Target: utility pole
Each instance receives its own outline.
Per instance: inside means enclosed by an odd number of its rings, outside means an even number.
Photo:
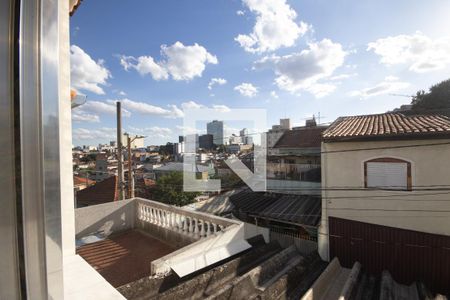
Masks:
[[[124,179],[123,166],[122,145],[122,134],[121,113],[121,102],[116,102],[117,114],[117,147],[118,169],[118,181],[119,197],[118,195],[119,200],[124,200]]]
[[[128,199],[130,199],[134,197],[134,186],[133,188],[134,182],[134,177],[132,173],[131,156],[131,139],[129,135],[127,133],[127,140],[128,160]]]
[[[132,168],[131,151],[131,143],[137,139],[145,138],[145,136],[137,136],[137,134],[134,138],[130,138],[130,135],[127,133],[124,134],[127,136],[127,142],[128,162],[128,182],[127,197],[130,199],[135,197],[134,188],[134,176]]]

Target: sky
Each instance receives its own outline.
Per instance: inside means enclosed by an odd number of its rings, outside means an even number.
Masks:
[[[450,1],[438,0],[423,1],[309,0],[143,0],[127,1],[85,0],[71,19],[71,87],[87,97],[87,103],[72,110],[73,145],[95,145],[115,140],[115,101],[122,101],[124,131],[147,136],[145,145],[155,145],[178,141],[178,135],[191,132],[192,128],[183,128],[184,109],[209,108],[223,113],[233,109],[267,109],[267,125],[278,124],[280,118],[290,118],[294,126],[303,125],[306,118],[320,115],[320,123],[330,123],[340,116],[382,113],[411,102],[408,96],[450,77]],[[234,133],[245,125],[229,122],[227,134]],[[204,124],[196,129],[204,130]]]

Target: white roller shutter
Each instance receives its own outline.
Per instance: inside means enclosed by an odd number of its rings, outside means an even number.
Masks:
[[[376,187],[398,189],[407,189],[407,163],[376,162],[367,162],[367,187]]]

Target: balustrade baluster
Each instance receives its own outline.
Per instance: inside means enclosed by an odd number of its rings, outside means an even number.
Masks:
[[[187,221],[188,223],[188,217],[184,217],[183,224],[183,229],[184,233],[188,233],[188,226]]]
[[[207,238],[211,233],[210,230],[210,223],[209,221],[205,221],[206,228],[206,232],[205,233]]]
[[[200,220],[200,229],[201,227],[200,232],[200,236],[201,238],[205,236],[205,230],[204,225],[205,227],[205,222],[202,220]]]
[[[153,208],[146,206],[145,208],[147,212],[146,211],[147,218],[147,220],[149,223],[153,223],[154,218],[153,215]]]
[[[189,234],[192,235],[194,234],[194,218],[190,217],[189,216],[190,221],[189,228]]]

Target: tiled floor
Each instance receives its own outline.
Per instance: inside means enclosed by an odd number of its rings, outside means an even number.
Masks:
[[[122,233],[110,236],[108,239],[83,246],[77,249],[77,253],[82,257],[93,267],[113,286],[117,287],[149,275],[150,273],[150,265],[151,261],[155,260],[176,250],[176,249],[160,241],[138,231],[131,230]]]

